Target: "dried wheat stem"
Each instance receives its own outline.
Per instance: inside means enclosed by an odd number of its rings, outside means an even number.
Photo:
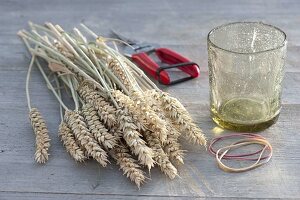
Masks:
[[[78,61],[82,63],[87,67],[91,69],[92,73],[94,73],[95,77],[99,80],[101,84],[106,90],[107,91],[109,91],[109,90],[108,86],[103,77],[102,77],[97,69],[97,68],[92,61],[84,51],[79,47],[74,38],[73,38],[68,34],[58,25],[54,26],[65,36],[67,42],[71,43],[70,44],[75,50],[79,55],[76,57]],[[108,92],[109,97],[111,94]]]
[[[122,143],[114,148],[112,152],[112,156],[117,162],[117,163],[123,171],[126,176],[137,185],[138,189],[145,181],[146,177],[145,178],[145,173],[141,170],[139,165],[138,165],[136,160],[131,156],[129,151]]]
[[[133,120],[130,116],[127,110],[124,107],[123,109],[119,108],[117,111],[117,115],[119,124],[119,130],[123,132],[123,137],[127,144],[130,148],[133,153],[138,156],[138,161],[139,159],[140,163],[148,167],[149,170],[153,167],[155,162],[153,159],[153,153],[152,149],[147,146],[145,141],[141,138],[141,134],[137,131],[136,132],[137,127],[136,126],[133,122]]]
[[[107,153],[101,148],[97,142],[91,135],[83,118],[78,111],[69,111],[69,110],[65,112],[65,121],[72,131],[77,141],[79,141],[80,145],[83,146],[90,156],[94,158],[97,161],[104,167],[106,166],[108,161],[107,157]]]
[[[45,163],[48,159],[48,155],[49,157],[48,151],[50,146],[50,142],[49,133],[46,124],[45,120],[43,118],[37,108],[31,108],[29,115],[30,120],[35,134],[36,136],[36,147],[35,158],[36,162],[41,163]]]
[[[85,51],[86,51],[86,55],[87,53],[91,59],[97,68],[97,69],[101,75],[102,76],[103,76],[109,87],[110,88],[114,88],[115,86],[113,82],[110,78],[112,76],[108,76],[112,74],[113,73],[108,70],[105,70],[105,74],[104,71],[102,68],[103,64],[100,62],[99,61],[97,57],[96,56],[95,51],[86,45],[85,46],[79,45],[79,47],[83,49]],[[87,49],[85,50],[84,49],[85,47]],[[110,73],[110,74],[107,73],[111,72]]]
[[[83,151],[82,150],[77,143],[71,130],[67,125],[65,122],[62,122],[59,127],[59,136],[61,137],[61,141],[62,141],[67,151],[76,161],[81,162],[85,160],[86,158]]]
[[[77,75],[77,78],[82,80],[83,78],[88,80],[90,81],[98,87],[102,89],[104,88],[97,82],[87,74],[71,60],[70,59],[66,57],[58,51],[52,47],[48,47],[48,46],[35,39],[32,36],[32,35],[24,30],[18,32],[18,35],[24,39],[26,39],[30,41],[44,49],[48,52],[48,54],[52,55],[62,61],[66,63],[66,65],[65,66],[71,71]]]
[[[116,110],[112,105],[111,107],[110,103],[105,100],[95,89],[90,86],[86,85],[82,86],[78,89],[78,91],[79,95],[83,98],[85,102],[91,104],[97,111],[100,118],[105,125],[109,128],[111,128],[115,126],[116,124]]]
[[[47,84],[47,85],[50,89],[60,104],[64,109],[68,109],[66,105],[65,105],[60,97],[56,91],[53,86],[50,82],[39,62],[37,58],[35,61],[35,62],[43,77]]]
[[[31,110],[31,103],[29,91],[29,82],[31,74],[31,71],[34,63],[35,57],[36,56],[32,56],[29,67],[28,66],[28,70],[26,78],[26,84],[25,88],[26,92],[27,103],[28,105],[28,109]]]
[[[108,64],[104,58],[106,58],[107,57],[106,52],[105,52],[101,49],[98,47],[93,46],[89,46],[89,47],[94,53],[96,57],[95,58],[99,63],[102,68],[103,72],[110,78],[114,85],[119,87],[125,94],[127,94],[129,93],[125,86],[122,82],[122,80],[118,78],[108,66]],[[115,88],[114,86],[113,88]]]
[[[171,119],[174,124],[179,128],[180,132],[184,133],[188,140],[192,141],[191,142],[206,146],[206,139],[201,129],[197,127],[197,126],[193,121],[193,120],[187,111],[184,107],[177,99],[170,96],[167,93],[163,92],[159,93],[155,90],[151,90],[152,97],[158,100],[166,115],[167,116]]]
[[[80,24],[85,30],[86,31],[90,34],[91,34],[95,39],[99,36],[95,33],[89,28],[85,25],[86,24],[81,23]]]
[[[153,151],[154,153],[154,159],[156,162],[160,167],[161,171],[167,175],[170,179],[173,179],[178,175],[177,170],[170,161],[167,154],[166,154],[162,148],[159,138],[155,137],[151,131],[144,131],[144,135],[149,146]]]
[[[116,144],[117,142],[117,138],[115,136],[108,132],[108,131],[105,127],[101,122],[96,110],[91,104],[88,103],[82,106],[82,112],[84,116],[90,131],[93,135],[96,140],[106,148],[112,149]]]
[[[26,93],[28,104],[29,109],[31,109],[30,101],[29,88],[29,83],[30,75],[33,65],[34,61],[35,62],[42,75],[46,82],[48,86],[51,90],[61,105],[62,106],[66,109],[68,108],[64,105],[64,104],[61,99],[56,92],[45,73],[40,64],[37,58],[31,52],[32,56],[32,58],[29,67],[26,79]],[[30,48],[31,49],[29,44],[27,40],[21,34],[22,40],[23,40],[25,45],[30,52]],[[37,47],[36,45],[35,50]]]

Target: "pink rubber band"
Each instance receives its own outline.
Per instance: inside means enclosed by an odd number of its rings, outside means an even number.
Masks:
[[[241,137],[252,138],[257,138],[267,140],[264,137],[257,134],[247,133],[233,133],[235,134],[231,134],[218,137],[213,139],[210,144],[208,149],[211,154],[216,155],[216,151],[213,149],[213,145],[219,141],[220,141],[227,138]],[[252,153],[235,155],[229,154],[227,154],[223,156],[223,159],[232,160],[242,160],[255,161],[258,159],[252,158],[245,158],[247,157],[259,154],[260,153],[261,153],[264,148],[261,149]],[[261,160],[263,160],[269,158],[269,155],[268,155],[261,157],[260,161]]]

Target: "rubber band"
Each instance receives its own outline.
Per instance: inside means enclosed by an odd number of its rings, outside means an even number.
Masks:
[[[214,155],[216,155],[216,150],[213,149],[213,145],[218,142],[222,140],[227,138],[238,137],[243,136],[241,137],[252,138],[260,138],[266,140],[264,137],[257,134],[246,133],[243,133],[239,134],[233,134],[221,136],[214,139],[211,142],[208,149],[209,149],[210,153],[211,153]],[[229,154],[224,155],[223,159],[232,160],[242,160],[255,161],[258,159],[252,158],[244,158],[247,157],[259,154],[263,149],[263,148],[261,149],[256,151],[252,153],[243,154],[235,155]],[[268,156],[263,156],[261,159],[263,160],[268,158]]]
[[[254,137],[258,137],[264,139],[265,139],[265,138],[259,135],[247,133],[244,133],[240,134],[232,134],[219,137],[216,138],[212,140],[209,146],[210,153],[211,152],[214,156],[216,153],[217,152],[213,149],[213,145],[217,142],[224,139],[233,137],[237,137],[241,136],[249,138]],[[255,155],[261,152],[261,151],[263,149],[259,150],[253,153],[244,154],[236,155],[226,155],[224,158],[224,159],[238,157],[244,157],[248,156]]]
[[[234,144],[218,149],[217,154],[216,152],[216,157],[218,165],[223,171],[230,172],[234,172],[238,173],[239,172],[243,172],[251,170],[263,165],[269,162],[272,156],[273,151],[272,148],[271,144],[267,141],[263,139],[253,138],[251,139],[245,139],[245,142]],[[222,161],[222,159],[226,153],[232,149],[233,149],[250,144],[259,144],[264,145],[264,147],[259,156],[259,157],[255,163],[249,166],[240,168],[235,168],[226,166]],[[259,162],[263,159],[261,159],[264,152],[268,147],[270,149],[270,153],[267,158],[267,159],[263,160],[265,161]],[[224,149],[224,152],[219,156],[221,150],[222,152]]]
[[[271,144],[267,141],[267,139],[261,136],[256,134],[246,133],[242,133],[240,134],[232,134],[218,137],[212,140],[209,146],[209,150],[215,157],[217,161],[217,163],[220,169],[227,172],[243,172],[254,169],[265,164],[269,162],[272,156],[273,152]],[[236,155],[229,154],[229,152],[233,149],[237,149],[244,146],[250,145],[252,144],[256,144],[264,146],[259,150],[251,153]],[[255,161],[254,163],[246,167],[238,168],[229,167],[222,162],[223,159],[240,160]],[[233,138],[236,137],[245,137],[245,139],[242,139],[235,142],[227,146],[221,148],[216,151],[213,149],[213,145],[219,141],[229,138]],[[247,158],[250,156],[257,155],[259,154],[258,158]],[[263,155],[267,149],[269,151],[268,155],[263,156]]]

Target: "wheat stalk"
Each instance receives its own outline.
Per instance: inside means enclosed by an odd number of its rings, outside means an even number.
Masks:
[[[36,145],[35,158],[36,162],[41,163],[45,163],[48,159],[48,155],[49,157],[48,151],[50,146],[50,142],[49,133],[46,124],[45,120],[43,118],[37,108],[31,108],[29,113],[29,117],[36,137]]]
[[[61,137],[61,141],[62,141],[67,151],[76,161],[81,162],[85,160],[86,158],[83,151],[82,150],[76,142],[76,141],[71,130],[67,125],[65,122],[61,122],[60,126],[59,127],[59,136]]]
[[[159,138],[155,137],[151,131],[144,131],[144,135],[149,146],[153,151],[154,153],[154,159],[159,166],[162,172],[163,172],[171,179],[173,179],[178,175],[177,170],[170,161],[167,154],[164,151],[161,145],[161,142]]]
[[[134,124],[132,119],[128,113],[127,109],[125,108],[121,108],[117,109],[117,116],[119,124],[119,130],[123,132],[123,137],[127,144],[130,148],[133,153],[138,156],[138,159],[140,163],[148,167],[149,170],[153,167],[155,162],[153,159],[153,153],[152,149],[147,146],[145,141],[141,138],[143,136],[136,130],[137,128],[135,124]]]
[[[74,134],[75,138],[79,141],[80,145],[83,146],[90,156],[92,157],[104,167],[106,166],[108,161],[107,157],[107,153],[101,148],[97,142],[91,135],[91,134],[88,129],[83,117],[81,116],[79,111],[69,111],[69,110],[65,112],[65,120],[67,124],[70,128]]]
[[[65,45],[64,47],[63,44],[59,41],[54,41],[54,44],[53,45],[58,52],[59,52],[67,58],[71,60],[72,61],[76,60],[75,59],[75,58],[74,54],[66,49]],[[80,78],[81,80],[85,80],[81,77]]]
[[[131,156],[128,149],[122,144],[115,146],[112,152],[112,156],[117,162],[117,163],[123,171],[126,176],[137,185],[138,189],[145,181],[146,177],[145,178],[145,173],[141,170],[139,165],[138,165],[136,160]]]
[[[82,85],[78,90],[79,95],[84,99],[86,103],[90,103],[97,111],[100,118],[103,122],[109,128],[111,128],[116,125],[116,109],[112,106],[111,106],[109,102],[108,102],[94,89],[86,84],[87,85]]]
[[[82,112],[84,116],[90,131],[93,135],[96,140],[106,148],[110,149],[114,147],[115,146],[117,142],[117,138],[115,136],[108,132],[108,131],[103,125],[101,122],[96,110],[95,109],[91,104],[88,103],[82,106]]]

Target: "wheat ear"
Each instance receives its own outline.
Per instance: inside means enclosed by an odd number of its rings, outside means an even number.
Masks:
[[[110,57],[111,56],[106,56],[106,59],[105,59],[109,69],[111,69],[111,70],[116,77],[120,80],[127,90],[131,90],[132,88],[132,83],[130,82],[134,81],[137,86],[137,82],[136,84],[135,80],[129,80],[127,77],[126,73],[117,60]],[[130,73],[128,70],[127,73]]]
[[[145,141],[141,138],[143,136],[136,130],[137,128],[135,124],[134,124],[132,119],[125,108],[119,108],[118,110],[117,108],[117,113],[119,124],[119,130],[123,132],[123,137],[127,144],[130,148],[133,153],[138,156],[138,159],[140,163],[148,167],[149,170],[153,167],[155,162],[153,159],[153,153],[152,149],[147,146]]]
[[[148,124],[149,129],[153,132],[158,132],[161,142],[164,143],[166,139],[167,135],[166,125],[166,121],[158,116],[151,108],[151,101],[147,101],[143,93],[135,90],[131,92],[131,97],[135,103],[136,107],[143,113],[144,113],[146,124]]]
[[[31,108],[29,113],[29,117],[36,137],[36,142],[35,161],[38,163],[45,163],[48,159],[48,155],[49,157],[48,151],[50,146],[50,142],[49,133],[46,124],[45,120],[43,118],[37,108]]]
[[[202,131],[193,121],[193,120],[187,111],[181,103],[175,98],[170,96],[166,93],[164,92],[158,93],[157,91],[153,90],[151,91],[153,98],[154,98],[158,100],[166,115],[167,116],[171,119],[174,124],[178,126],[180,132],[184,133],[188,140],[194,143],[195,143],[206,146],[206,139]]]
[[[101,122],[96,110],[95,109],[91,104],[88,103],[82,106],[82,112],[84,116],[90,131],[93,135],[96,140],[106,148],[110,149],[114,147],[115,146],[117,142],[117,138],[115,136],[108,132],[108,131]]]
[[[170,119],[165,116],[163,111],[161,109],[158,102],[156,98],[151,97],[151,93],[149,95],[147,91],[145,97],[151,104],[151,108],[156,112],[158,116],[166,121],[167,125],[166,124],[167,132],[167,139],[165,144],[164,145],[164,150],[165,152],[171,160],[176,162],[178,164],[184,164],[183,157],[184,159],[184,153],[185,151],[181,149],[181,144],[177,141],[181,134],[178,130],[176,126],[177,125],[174,125]]]
[[[174,125],[170,119],[165,116],[163,111],[159,105],[158,99],[152,97],[151,94],[151,90],[147,90],[149,91],[146,91],[144,96],[145,98],[148,102],[150,106],[156,113],[160,118],[166,121],[167,137],[166,141],[164,145],[164,151],[172,161],[174,161],[178,164],[184,164],[183,157],[184,159],[184,153],[185,151],[181,149],[181,145],[178,141],[178,139],[181,134],[178,130],[176,126]]]
[[[162,172],[166,174],[170,179],[173,179],[178,175],[177,170],[170,161],[167,154],[164,151],[161,145],[160,139],[154,136],[152,132],[147,130],[148,131],[144,131],[144,135],[149,146],[153,151],[154,153],[154,159],[160,168]]]
[[[169,140],[170,137],[176,138],[177,139],[181,134],[178,130],[177,126],[173,124],[171,120],[165,116],[164,112],[161,108],[157,99],[156,99],[151,96],[151,91],[150,93],[148,92],[152,90],[149,90],[145,92],[144,95],[145,100],[146,100],[151,108],[157,115],[160,118],[166,122],[167,138],[166,144],[173,140]]]
[[[79,142],[81,146],[83,146],[90,156],[92,157],[104,167],[106,166],[108,161],[107,157],[107,153],[100,147],[98,143],[91,135],[91,134],[88,129],[83,117],[81,116],[79,111],[69,111],[69,110],[65,112],[65,121],[72,131],[75,137]]]
[[[59,136],[61,137],[61,141],[62,141],[67,151],[76,161],[81,162],[85,160],[86,158],[83,151],[76,142],[76,141],[72,132],[65,122],[61,122],[60,126],[59,127]]]
[[[117,90],[113,90],[112,94],[118,103],[119,104],[128,109],[130,113],[138,118],[143,125],[144,125],[160,138],[161,142],[164,143],[166,139],[167,132],[166,131],[166,124],[164,120],[160,119],[147,103],[143,100],[142,99],[138,93],[139,92],[134,92],[135,99],[132,99],[128,96]]]
[[[100,118],[107,127],[110,128],[114,127],[116,124],[116,113],[115,115],[116,110],[113,106],[109,105],[111,104],[105,100],[99,93],[99,92],[90,86],[86,85],[82,85],[78,90],[80,96],[84,99],[86,103],[89,103],[93,105],[93,106],[97,111]]]
[[[131,113],[129,113],[133,120],[135,125],[136,125],[138,130],[141,131],[145,130],[146,129],[144,117],[144,113],[142,116],[141,113],[134,105],[134,102],[129,97],[118,90],[113,90],[112,92],[112,96],[114,97],[117,102],[119,106],[126,108]]]
[[[139,165],[138,165],[136,160],[131,156],[129,150],[122,144],[115,146],[112,152],[112,156],[123,171],[126,176],[137,185],[138,189],[145,181],[146,177],[145,178],[145,173],[141,170]]]
[[[173,130],[170,130],[170,134],[168,134],[167,138],[167,142],[164,147],[164,150],[165,152],[169,157],[172,162],[174,161],[178,164],[184,164],[183,158],[184,160],[184,154],[185,150],[182,150],[181,144],[180,144],[178,140],[179,136],[175,129],[171,129]]]
[[[145,97],[151,104],[151,108],[157,113],[160,118],[164,119],[167,123],[166,127],[167,129],[167,138],[166,142],[164,146],[164,150],[165,152],[171,160],[176,162],[178,164],[184,164],[184,153],[185,151],[181,149],[181,145],[178,141],[178,139],[181,134],[178,130],[178,125],[173,124],[171,119],[166,117],[160,105],[159,100],[159,96],[155,95],[152,94],[157,92],[153,90],[149,90],[145,92]]]

